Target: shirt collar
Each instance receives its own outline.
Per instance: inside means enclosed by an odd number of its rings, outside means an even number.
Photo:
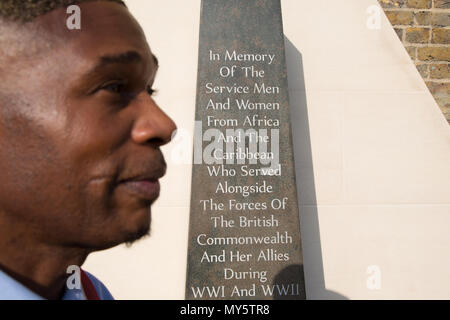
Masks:
[[[32,291],[10,276],[4,272],[0,270],[0,300],[44,300],[46,299],[37,294]],[[86,300],[85,296],[82,289],[68,289],[66,288],[65,292],[61,300]]]

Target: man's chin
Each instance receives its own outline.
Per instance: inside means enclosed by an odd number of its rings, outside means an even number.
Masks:
[[[127,228],[126,232],[122,233],[121,241],[117,245],[125,243],[128,246],[130,246],[137,241],[141,239],[150,235],[151,217],[151,209],[149,206],[145,206],[145,207],[129,215],[131,220],[133,217],[132,223],[128,224],[128,228]]]
[[[141,227],[135,231],[131,231],[125,232],[120,235],[116,235],[116,237],[107,239],[106,241],[99,241],[99,238],[96,242],[96,244],[91,243],[89,246],[91,252],[106,250],[115,247],[119,245],[124,244],[128,247],[132,246],[135,242],[144,238],[150,236],[150,224]]]
[[[150,236],[151,229],[150,231],[150,225],[147,226],[138,230],[137,232],[128,234],[128,235],[125,241],[123,242],[125,243],[127,247],[131,247],[136,241],[140,240],[149,236]]]
[[[150,235],[151,223],[151,212],[148,206],[139,210],[127,211],[122,211],[120,216],[111,223],[105,223],[103,227],[94,234],[89,234],[89,241],[83,241],[82,244],[89,247],[91,252],[104,250],[123,244],[130,246],[137,241]]]

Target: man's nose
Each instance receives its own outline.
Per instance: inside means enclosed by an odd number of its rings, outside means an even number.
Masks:
[[[133,140],[137,143],[141,144],[146,143],[153,143],[159,146],[166,144],[171,140],[173,134],[176,129],[176,126],[172,119],[164,113],[150,96],[146,95],[140,99],[139,108],[139,114],[133,127],[131,135]]]

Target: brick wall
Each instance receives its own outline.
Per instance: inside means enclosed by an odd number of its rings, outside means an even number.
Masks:
[[[450,6],[450,0],[378,0],[381,5],[384,9],[387,16],[423,78],[449,123],[450,123]]]

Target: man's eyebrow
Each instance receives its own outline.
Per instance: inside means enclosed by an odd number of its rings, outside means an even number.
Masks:
[[[98,64],[94,67],[94,71],[95,71],[109,65],[114,64],[122,64],[137,63],[143,61],[142,57],[138,52],[134,51],[128,51],[128,52],[117,54],[113,54],[107,55],[100,57],[100,60]],[[158,60],[155,55],[152,54],[152,58],[155,65],[155,68],[158,69]]]
[[[120,63],[125,64],[139,62],[143,60],[141,55],[138,52],[134,51],[129,51],[127,52],[118,54],[106,55],[101,57],[99,62],[96,66],[95,69],[97,69],[101,68],[110,64],[115,64]]]
[[[105,55],[100,57],[96,65],[82,77],[84,78],[89,78],[93,76],[97,75],[101,73],[103,69],[111,65],[118,64],[127,64],[138,63],[144,61],[143,57],[136,51],[127,51],[127,52],[116,54],[111,54]],[[154,69],[158,71],[158,60],[155,55],[152,54],[152,57],[154,65]]]
[[[125,64],[138,63],[144,61],[144,58],[136,51],[127,51],[127,52],[116,54],[111,54],[105,55],[99,58],[96,65],[89,71],[80,77],[76,90],[83,92],[87,89],[86,84],[88,87],[90,83],[92,83],[93,79],[100,79],[104,69],[109,66],[113,66],[119,64]],[[154,74],[158,71],[158,60],[155,55],[152,54],[151,58],[153,61],[154,67]]]

